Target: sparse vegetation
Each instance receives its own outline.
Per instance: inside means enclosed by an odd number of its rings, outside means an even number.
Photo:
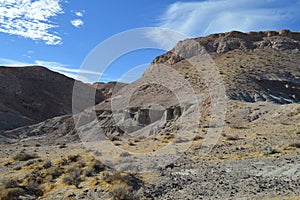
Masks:
[[[264,150],[263,154],[266,155],[270,155],[280,153],[280,151],[276,148],[272,146],[267,146],[263,148],[265,149]]]
[[[81,155],[75,154],[77,155],[69,155],[68,157],[68,161],[71,162],[77,162],[79,160],[80,156]]]
[[[124,183],[119,183],[121,184],[117,184],[113,185],[109,192],[113,200],[138,200],[139,198],[137,194],[135,194],[131,187]]]
[[[300,142],[293,142],[295,143],[291,143],[289,146],[297,148],[300,148]]]
[[[143,183],[143,182],[133,174],[129,173],[114,172],[113,174],[107,176],[105,179],[106,182],[112,185],[112,187],[110,190],[110,194],[113,199],[118,200],[124,199],[125,200],[140,199],[139,194],[138,196],[137,191],[142,187]]]
[[[14,160],[19,161],[26,161],[37,158],[38,157],[37,154],[28,153],[24,152],[22,152],[18,153],[18,154],[14,156]]]
[[[43,168],[47,169],[51,167],[52,166],[52,162],[49,160],[48,160],[44,162],[43,167]]]
[[[72,168],[69,170],[69,174],[64,176],[63,178],[63,182],[69,185],[73,185],[77,187],[78,188],[80,183],[82,182],[81,176],[82,172],[82,170],[77,168]]]
[[[237,135],[226,135],[226,139],[229,140],[234,141],[242,139]]]

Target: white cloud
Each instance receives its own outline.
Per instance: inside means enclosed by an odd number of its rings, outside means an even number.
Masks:
[[[79,17],[83,17],[83,13],[81,12],[76,12],[75,15]]]
[[[74,19],[76,20],[72,20],[71,23],[74,27],[78,28],[84,25],[84,24],[83,20],[79,19]]]
[[[35,40],[43,40],[46,44],[53,45],[61,44],[62,40],[60,36],[51,31],[52,29],[58,26],[54,24],[49,19],[63,13],[63,10],[60,4],[63,0],[34,0],[36,1],[28,0],[0,0],[0,32],[16,35],[23,37],[28,38]]]
[[[6,66],[17,67],[30,66],[37,65],[46,67],[51,70],[54,71],[58,72],[72,78],[83,81],[84,82],[88,82],[97,81],[98,79],[102,74],[101,72],[97,72],[88,70],[84,70],[68,68],[67,69],[67,65],[61,63],[55,62],[36,60],[35,59],[34,63],[27,63],[15,60],[3,58],[0,58],[0,66]]]
[[[283,1],[275,0],[262,1],[260,0],[242,0],[238,1],[234,0],[206,0],[208,1],[196,2],[179,2],[171,4],[159,19],[159,27],[172,29],[188,35],[191,37],[203,36],[208,34],[222,32],[227,32],[232,30],[245,31],[243,32],[273,29],[291,29],[296,26],[299,30],[300,18],[300,14],[299,10],[300,6],[300,0]],[[159,36],[157,39],[161,39]]]
[[[67,72],[76,73],[89,74],[96,75],[100,75],[103,73],[87,70],[73,69],[65,67],[67,66],[67,65],[55,62],[51,62],[47,61],[36,60],[35,63],[36,65],[45,66],[50,69],[56,71]]]

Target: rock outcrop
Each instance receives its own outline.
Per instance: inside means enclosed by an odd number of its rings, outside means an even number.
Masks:
[[[288,30],[281,30],[279,31],[268,31],[254,32],[244,33],[236,31],[225,33],[215,34],[209,35],[205,37],[194,38],[181,41],[170,51],[160,56],[156,57],[153,61],[153,63],[163,63],[174,64],[180,61],[202,53],[214,53],[223,54],[230,51],[237,50],[243,50],[241,51],[249,50],[270,48],[278,50],[300,50],[300,32],[292,32]]]

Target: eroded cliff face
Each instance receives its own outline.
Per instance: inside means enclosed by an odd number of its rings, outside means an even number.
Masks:
[[[269,31],[253,32],[245,33],[234,31],[226,33],[214,34],[204,37],[189,39],[180,42],[170,51],[162,55],[155,58],[152,63],[166,63],[172,65],[184,59],[187,59],[200,54],[208,53],[212,53],[223,54],[235,50],[240,50],[244,51],[249,50],[271,48],[277,50],[300,50],[300,32],[292,32],[288,30],[282,30],[278,31]]]
[[[223,78],[227,96],[231,99],[249,102],[264,101],[268,101],[281,104],[288,103],[296,103],[300,102],[300,68],[298,64],[300,62],[299,58],[300,54],[300,33],[287,30],[282,30],[278,31],[271,31],[253,32],[245,33],[234,31],[226,33],[214,34],[204,37],[185,40],[180,42],[170,51],[154,59],[152,67],[161,63],[175,68],[179,71],[183,71],[182,66],[190,65],[190,70],[192,63],[189,63],[189,59],[201,55],[210,55]],[[186,70],[185,73],[190,74],[190,79],[198,78]],[[198,85],[194,81],[193,85]]]

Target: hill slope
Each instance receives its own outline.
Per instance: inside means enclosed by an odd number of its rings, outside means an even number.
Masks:
[[[56,116],[68,114],[71,114],[72,110],[72,97],[73,87],[75,80],[58,73],[51,71],[46,68],[37,66],[30,67],[0,67],[0,130],[6,130],[13,129],[18,127],[37,123]],[[82,89],[82,95],[77,97],[84,99],[85,95],[93,91],[93,88],[79,81],[78,84]],[[96,95],[96,104],[105,99],[99,90]]]

